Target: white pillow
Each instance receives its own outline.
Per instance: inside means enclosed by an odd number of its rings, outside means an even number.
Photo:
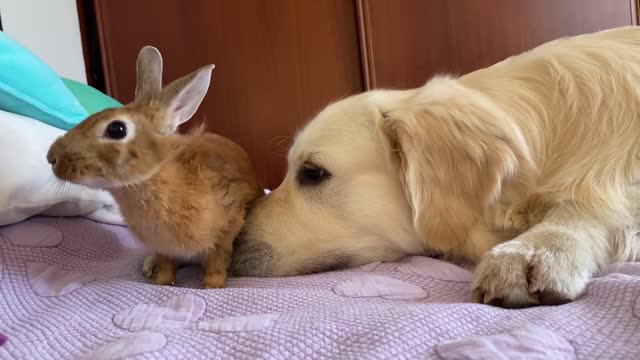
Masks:
[[[15,223],[37,214],[56,216],[83,216],[97,221],[115,224],[124,224],[115,201],[108,192],[73,184],[56,179],[46,159],[46,155],[50,146],[64,131],[33,119],[0,110],[0,226]]]

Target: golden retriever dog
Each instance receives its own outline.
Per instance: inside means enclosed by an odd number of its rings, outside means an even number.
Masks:
[[[279,187],[252,207],[242,234],[236,241],[232,270],[238,275],[285,276],[359,265],[376,261],[394,261],[408,254],[436,254],[453,259],[466,259],[477,263],[472,284],[473,301],[507,307],[560,304],[578,298],[593,275],[610,262],[639,260],[640,187],[635,185],[640,179],[640,27],[628,27],[556,40],[487,68],[460,77],[437,76],[416,90],[375,90],[341,100],[326,107],[297,135],[288,157],[288,174]]]

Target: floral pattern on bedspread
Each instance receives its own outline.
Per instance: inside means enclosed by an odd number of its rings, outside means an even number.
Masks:
[[[424,257],[409,257],[396,263],[373,263],[354,269],[304,276],[281,278],[232,278],[223,290],[200,290],[200,272],[195,267],[180,269],[175,287],[158,287],[140,275],[144,253],[124,228],[101,225],[85,219],[38,217],[0,230],[0,359],[118,359],[304,358],[317,359],[363,358],[384,359],[412,358],[472,359],[526,358],[531,359],[617,359],[634,358],[640,351],[640,263],[614,264],[591,281],[587,294],[576,302],[560,306],[510,310],[469,303],[470,269]]]

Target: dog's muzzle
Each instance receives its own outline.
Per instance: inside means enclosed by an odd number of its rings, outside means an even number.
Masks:
[[[235,241],[234,246],[231,264],[231,274],[235,276],[243,276],[266,277],[271,276],[274,257],[272,246],[264,242],[247,238],[245,233],[241,233]]]

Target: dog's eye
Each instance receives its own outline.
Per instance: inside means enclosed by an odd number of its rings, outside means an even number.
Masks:
[[[105,137],[115,140],[120,140],[126,137],[127,133],[127,128],[125,123],[119,120],[115,120],[108,124],[105,130]]]
[[[300,185],[316,185],[322,182],[327,179],[331,176],[329,172],[322,168],[315,166],[304,165],[299,171],[298,176],[298,181]]]

